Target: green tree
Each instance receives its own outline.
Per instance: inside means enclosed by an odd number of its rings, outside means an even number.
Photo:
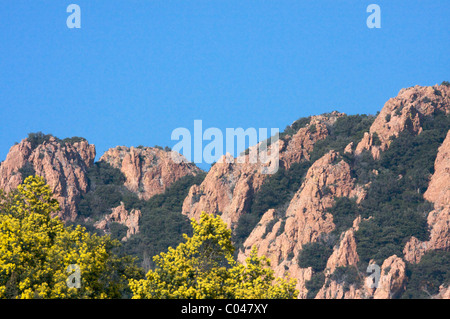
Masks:
[[[42,177],[29,176],[14,192],[6,194],[0,193],[0,298],[115,298],[122,297],[127,290],[128,278],[140,276],[130,257],[118,257],[112,252],[118,243],[106,236],[102,237],[90,234],[83,228],[79,226],[75,228],[67,227],[57,218],[52,218],[52,214],[56,213],[59,209],[59,204],[53,197],[51,190]],[[69,288],[66,282],[69,275],[66,270],[71,265],[77,265],[80,270],[81,288]]]
[[[185,235],[185,242],[180,244],[175,249],[170,246],[168,252],[154,257],[155,269],[148,272],[145,280],[130,280],[130,286],[136,299],[145,298],[190,298],[194,299],[217,298],[296,298],[295,280],[275,279],[268,260],[264,257],[258,257],[254,248],[245,265],[237,263],[233,258],[234,247],[231,242],[231,232],[219,216],[213,216],[202,212],[199,222],[192,220],[193,233],[192,237]]]

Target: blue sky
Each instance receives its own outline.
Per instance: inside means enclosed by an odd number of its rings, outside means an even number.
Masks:
[[[204,128],[217,127],[224,130],[228,127],[284,128],[299,117],[338,110],[350,114],[365,113],[375,114],[389,98],[395,96],[401,88],[416,85],[432,85],[450,79],[450,0],[423,1],[333,0],[300,1],[266,0],[204,0],[135,0],[119,1],[45,0],[5,0],[0,7],[0,161],[4,159],[10,147],[31,132],[42,131],[59,137],[82,136],[97,146],[97,159],[109,148],[119,145],[173,146],[176,142],[170,139],[172,130],[178,127],[193,129],[194,119],[202,119]],[[81,29],[70,29],[66,27],[67,7],[72,2],[81,7]],[[367,5],[377,3],[381,9],[381,29],[369,29],[366,25]]]

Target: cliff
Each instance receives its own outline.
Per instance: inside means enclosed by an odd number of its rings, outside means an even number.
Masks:
[[[397,138],[399,133],[406,130],[419,134],[422,130],[421,125],[425,116],[429,116],[441,111],[449,115],[450,109],[450,87],[443,85],[435,85],[428,87],[416,86],[400,90],[397,96],[392,98],[387,101],[372,125],[370,129],[356,147],[356,154],[360,154],[364,150],[369,150],[377,160],[380,156],[380,152],[386,150],[393,139]]]
[[[7,192],[17,187],[22,181],[26,174],[35,174],[44,177],[51,188],[61,207],[61,212],[57,215],[63,220],[74,220],[77,215],[77,205],[82,195],[88,191],[88,186],[87,172],[88,168],[92,166],[95,158],[95,146],[84,140],[72,143],[62,141],[50,135],[47,140],[38,145],[34,145],[27,139],[22,140],[21,142],[11,148],[4,162],[1,163],[0,170],[0,187]]]
[[[178,163],[174,161],[172,156],[182,156],[171,151],[167,151],[158,148],[144,147],[135,148],[131,147],[118,146],[107,151],[101,156],[100,160],[108,163],[113,167],[120,169],[126,178],[124,185],[131,191],[135,193],[142,199],[146,200],[156,194],[160,194],[175,181],[186,175],[194,175],[201,171],[198,167],[184,159]]]
[[[187,197],[184,201],[182,213],[191,218],[199,218],[201,211],[220,213],[224,221],[233,229],[241,216],[249,210],[253,195],[257,192],[264,181],[270,175],[262,173],[264,168],[271,164],[260,161],[250,161],[251,152],[234,159],[230,154],[225,155],[215,164],[211,168],[202,184],[191,188]],[[267,152],[271,154],[277,151],[279,155],[279,166],[287,169],[294,163],[309,160],[309,155],[317,141],[322,140],[328,135],[328,126],[333,124],[337,119],[345,114],[334,112],[328,115],[313,116],[305,127],[301,127],[297,132],[279,139],[277,143],[269,146]]]

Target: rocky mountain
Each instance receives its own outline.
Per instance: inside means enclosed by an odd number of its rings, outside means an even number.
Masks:
[[[415,134],[419,133],[423,130],[422,125],[424,118],[440,111],[445,112],[447,115],[450,101],[449,92],[449,87],[445,85],[426,87],[417,86],[401,90],[396,97],[392,98],[387,101],[367,133],[364,137],[358,144],[356,148],[356,154],[361,154],[363,150],[369,150],[377,160],[380,156],[380,152],[386,150],[393,139],[397,137],[402,131],[407,130]]]
[[[252,150],[260,145],[252,146],[236,159],[227,153],[205,173],[187,160],[176,163],[171,158],[181,155],[160,148],[119,146],[109,150],[94,163],[95,147],[82,138],[61,140],[47,135],[33,135],[12,147],[6,159],[0,166],[0,187],[6,191],[13,190],[29,173],[45,176],[61,205],[60,217],[69,222],[82,224],[92,231],[107,233],[123,242],[123,251],[137,256],[145,268],[152,267],[151,256],[182,240],[181,234],[189,231],[189,218],[198,218],[202,211],[220,215],[232,230],[237,259],[242,262],[249,256],[252,247],[257,246],[259,254],[268,256],[277,276],[289,276],[297,279],[298,298],[449,298],[450,264],[450,86],[445,83],[428,87],[417,86],[401,89],[397,96],[388,100],[377,115],[349,115],[335,112],[298,119],[282,132],[278,141],[267,146],[267,153],[279,153],[278,171],[274,174],[264,174],[264,169],[273,164],[251,161]]]
[[[334,149],[340,139],[344,140],[350,134],[341,134],[335,125],[348,116],[337,113],[309,119],[303,127],[293,134],[282,137],[280,144],[280,166],[288,170],[293,163],[306,162],[313,158],[299,188],[283,205],[269,208],[261,215],[240,248],[238,258],[242,263],[255,245],[260,253],[269,257],[277,276],[289,275],[298,279],[299,298],[392,298],[401,296],[406,288],[408,279],[406,273],[409,264],[417,263],[427,251],[448,251],[450,246],[449,225],[449,189],[448,137],[450,105],[450,88],[446,85],[436,85],[431,87],[417,86],[401,90],[397,97],[389,99],[371,124],[359,139],[355,139],[339,149]],[[358,251],[364,229],[358,233],[360,223],[367,226],[383,216],[372,216],[359,213],[374,181],[383,178],[384,174],[379,174],[380,164],[386,169],[384,161],[394,153],[400,152],[397,144],[389,154],[385,154],[391,145],[406,138],[427,139],[427,133],[440,135],[437,142],[434,135],[429,137],[439,148],[434,165],[434,174],[424,174],[426,192],[421,195],[421,188],[416,189],[423,206],[427,202],[434,203],[434,209],[416,215],[419,221],[422,216],[427,216],[423,232],[429,232],[429,239],[423,242],[411,235],[404,244],[396,245],[403,248],[403,255],[393,254],[380,261],[381,276],[379,288],[369,289],[365,283],[368,275],[362,265],[376,260],[361,261]],[[246,214],[250,213],[258,193],[271,178],[267,176],[261,176],[253,164],[215,164],[201,185],[193,186],[183,204],[183,213],[190,217],[197,217],[202,210],[221,214],[231,228],[236,230]],[[361,207],[354,212],[348,211],[347,229],[338,226],[332,211],[337,199],[343,197]],[[324,261],[320,270],[305,266],[303,251],[316,243],[316,252],[322,244],[329,247],[329,253],[321,257]],[[311,284],[321,282],[311,296]],[[323,147],[329,138],[331,148]],[[332,135],[340,133],[338,137],[333,140]],[[369,153],[373,160],[366,160]],[[437,128],[431,128],[433,120]],[[403,179],[401,173],[396,178]],[[414,209],[420,210],[418,203]]]
[[[137,194],[141,198],[146,200],[157,194],[163,193],[165,189],[178,179],[186,175],[195,175],[201,171],[198,167],[187,161],[184,157],[179,163],[175,163],[172,156],[179,156],[178,154],[174,155],[172,151],[167,151],[158,148],[144,147],[130,147],[118,146],[107,151],[101,156],[100,161],[103,161],[120,170],[124,175],[126,179],[124,185],[131,191]]]
[[[200,216],[201,211],[207,211],[213,213],[220,213],[223,220],[233,228],[245,212],[249,210],[252,197],[258,190],[268,175],[262,173],[261,166],[268,166],[260,161],[250,161],[250,152],[235,159],[229,154],[223,156],[210,170],[202,184],[193,186],[183,203],[182,213],[191,218],[196,218]],[[268,146],[268,152],[271,152],[274,147],[278,147],[279,157],[279,165],[284,168],[289,168],[292,164],[309,159],[309,155],[316,141],[324,139],[328,133],[327,125],[334,123],[338,117],[345,116],[341,113],[334,112],[329,115],[314,116],[310,118],[306,124],[293,134],[284,136],[278,143]]]
[[[25,139],[11,148],[5,160],[0,164],[0,188],[8,192],[18,186],[26,176],[36,174],[44,177],[50,186],[60,205],[61,209],[59,217],[65,220],[74,220],[77,215],[77,205],[80,200],[81,196],[87,192],[89,188],[89,184],[87,176],[87,170],[93,165],[96,154],[95,146],[83,139],[65,140],[60,140],[50,135],[34,134],[27,139]]]

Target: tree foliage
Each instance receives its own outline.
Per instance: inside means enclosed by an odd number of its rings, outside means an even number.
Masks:
[[[66,144],[72,144],[83,141],[86,141],[86,139],[82,137],[79,137],[75,136],[70,138],[66,138],[62,140],[57,137],[56,137],[51,134],[44,134],[44,133],[40,131],[38,132],[34,132],[28,133],[28,135],[27,139],[30,143],[31,144],[31,148],[34,149],[41,144],[45,143],[43,142],[47,142],[52,138],[53,138],[59,143],[62,145]]]
[[[431,251],[426,253],[418,264],[408,264],[407,272],[409,279],[407,283],[406,289],[401,298],[415,299],[420,298],[428,298],[439,293],[439,287],[442,285],[447,288],[450,284],[450,251],[438,251]]]
[[[187,298],[191,299],[216,298],[296,298],[295,280],[275,279],[268,260],[264,257],[258,257],[256,249],[253,249],[245,265],[237,263],[233,258],[234,247],[231,242],[231,232],[219,216],[214,217],[203,212],[198,222],[193,219],[191,222],[193,230],[193,236],[184,236],[185,242],[178,245],[175,249],[170,247],[167,252],[154,257],[156,268],[147,273],[146,279],[130,281],[130,286],[133,292],[133,298]]]
[[[450,128],[450,116],[443,113],[437,113],[423,119],[422,127],[423,131],[418,135],[405,130],[391,143],[389,149],[382,153],[379,161],[371,161],[365,172],[365,177],[371,182],[367,197],[359,207],[359,212],[364,219],[361,223],[359,229],[356,233],[357,251],[362,262],[366,264],[372,259],[381,264],[388,257],[393,255],[402,256],[404,246],[412,235],[423,241],[427,241],[429,235],[426,218],[428,213],[432,210],[432,204],[424,200],[423,195],[428,186],[429,177],[434,173],[434,164],[438,149]],[[375,169],[377,174],[369,173]],[[363,172],[360,168],[358,172]]]
[[[329,135],[325,139],[317,141],[314,146],[314,148],[310,155],[311,161],[313,162],[320,158],[332,149],[343,155],[345,147],[353,141],[354,145],[361,140],[364,135],[364,133],[368,131],[375,118],[374,116],[368,115],[357,115],[351,115],[339,117],[334,124],[328,127],[329,131]]]
[[[142,213],[139,223],[140,232],[130,237],[123,245],[123,251],[138,257],[145,270],[154,267],[152,257],[163,251],[167,250],[169,246],[175,246],[183,241],[183,234],[192,234],[189,219],[181,213],[183,201],[192,185],[199,184],[203,181],[206,174],[202,173],[195,176],[187,175],[174,182],[164,193],[155,195],[148,200],[137,200],[133,202],[125,203],[126,209],[140,209]]]
[[[133,265],[133,260],[128,257],[118,257],[112,252],[117,243],[106,236],[102,237],[89,234],[85,229],[79,226],[75,228],[67,227],[57,218],[50,216],[59,210],[59,205],[43,178],[30,176],[15,191],[8,194],[0,194],[0,298],[119,298],[127,291],[127,282],[128,278],[139,275],[138,269]],[[67,271],[68,265],[76,264],[81,269],[81,288],[69,288],[66,282],[69,275]]]
[[[298,257],[298,263],[299,267],[304,268],[312,267],[313,272],[319,272],[324,270],[326,266],[327,262],[333,251],[331,247],[326,243],[322,241],[318,241],[316,242],[308,243],[303,246]]]

